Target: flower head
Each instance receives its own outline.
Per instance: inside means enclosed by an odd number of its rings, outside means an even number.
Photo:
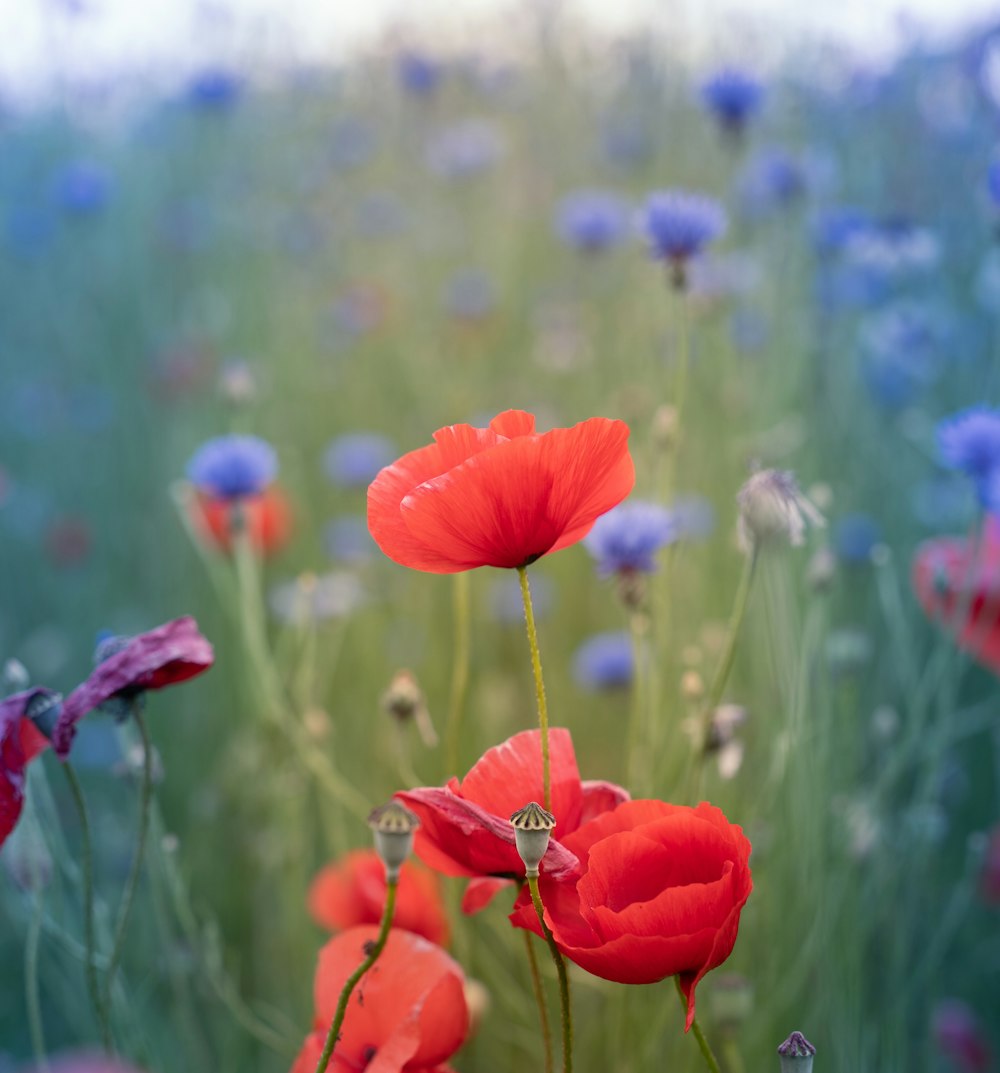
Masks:
[[[397,453],[395,445],[386,437],[372,433],[353,433],[339,436],[328,445],[324,454],[324,470],[333,483],[346,487],[367,487],[381,469],[390,463]]]
[[[704,104],[716,117],[724,128],[738,132],[759,109],[763,101],[764,91],[762,83],[747,71],[734,67],[724,67],[705,80],[700,87],[700,95]]]
[[[683,269],[684,264],[725,231],[727,222],[724,210],[716,200],[702,195],[673,190],[654,192],[647,199],[644,210],[644,229],[649,241],[651,254],[654,258],[671,262],[676,269]]]
[[[443,64],[426,54],[409,49],[404,49],[397,58],[397,71],[400,84],[405,91],[416,97],[428,97],[436,91],[443,78],[445,71]]]
[[[984,1073],[993,1068],[993,1055],[986,1035],[974,1011],[960,999],[946,999],[939,1002],[933,1012],[931,1027],[934,1040],[939,1050],[950,1059],[961,1073]]]
[[[433,444],[409,453],[381,471],[368,490],[368,520],[373,539],[390,558],[412,568],[435,573],[454,573],[485,565],[507,568],[524,567],[546,554],[575,544],[587,534],[598,517],[622,500],[633,487],[634,471],[627,444],[629,429],[623,422],[594,417],[571,428],[536,433],[532,414],[511,410],[497,416],[485,430],[458,424],[436,431]]]
[[[578,648],[573,658],[573,677],[583,689],[594,690],[625,688],[631,684],[634,674],[634,655],[631,637],[627,631],[612,631],[594,634]]]
[[[207,543],[225,552],[232,551],[235,532],[240,529],[244,530],[251,547],[260,554],[267,555],[276,553],[287,544],[292,531],[292,513],[288,498],[279,485],[275,484],[266,488],[261,494],[238,500],[226,500],[198,493],[191,497],[187,505],[192,522]]]
[[[113,193],[113,181],[109,172],[96,162],[85,160],[71,161],[56,175],[53,186],[53,197],[62,210],[69,215],[83,217],[97,214],[106,207]]]
[[[584,545],[597,562],[598,572],[602,577],[622,572],[652,572],[656,570],[655,555],[659,550],[679,537],[679,524],[671,511],[655,503],[635,500],[622,503],[598,519],[584,541]]]
[[[0,847],[18,822],[23,806],[26,765],[48,746],[48,738],[35,727],[31,717],[42,707],[58,715],[59,694],[44,688],[35,688],[14,694],[0,701]]]
[[[803,543],[807,521],[815,526],[823,526],[825,522],[821,513],[801,492],[792,472],[767,469],[753,474],[743,486],[737,497],[740,511],[739,526],[740,544],[748,551],[761,545],[776,542],[787,542],[796,547]]]
[[[468,1033],[469,1018],[464,989],[464,976],[459,966],[439,947],[410,932],[392,928],[382,952],[350,999],[330,1068],[336,1073],[368,1069],[373,1073],[445,1073],[436,1069],[460,1047]],[[356,971],[379,932],[376,926],[358,926],[331,939],[320,952],[314,987],[315,1029],[308,1037],[290,1073],[314,1073],[327,1031],[334,1018],[340,994],[350,975]]]
[[[192,457],[187,466],[187,476],[200,492],[219,500],[228,501],[259,495],[276,477],[278,468],[277,455],[269,443],[257,437],[244,435],[225,435],[206,441]]]
[[[981,501],[989,495],[989,486],[991,478],[1000,471],[1000,410],[982,406],[975,406],[959,412],[940,422],[936,428],[941,459],[947,467],[963,472],[974,481]]]
[[[686,1028],[690,1028],[695,1013],[695,989],[702,977],[727,959],[735,943],[741,910],[751,892],[750,845],[739,826],[731,824],[718,808],[703,802],[694,809],[649,799],[623,803],[561,838],[580,863],[570,876],[543,873],[540,882],[547,923],[561,952],[583,969],[605,979],[623,983],[650,983],[678,974],[688,1005]],[[513,925],[541,933],[531,902],[522,893],[510,918]]]
[[[586,253],[597,253],[616,245],[624,239],[628,230],[628,205],[618,194],[597,190],[579,190],[563,198],[558,207],[556,219],[556,229],[561,239],[568,245]]]

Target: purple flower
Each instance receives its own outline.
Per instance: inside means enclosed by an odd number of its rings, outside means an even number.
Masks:
[[[573,661],[573,677],[581,687],[590,690],[622,688],[630,685],[633,677],[634,663],[631,639],[627,631],[599,633],[591,637],[578,648]]]
[[[760,108],[764,95],[763,84],[745,70],[733,67],[726,67],[717,71],[700,86],[700,95],[703,103],[716,117],[725,129],[739,132],[745,124]]]
[[[67,164],[55,177],[53,184],[53,196],[56,203],[67,214],[75,216],[87,216],[99,213],[107,204],[112,194],[113,184],[110,173],[96,162],[79,160]]]
[[[242,91],[242,81],[237,75],[230,71],[220,68],[207,68],[195,74],[190,81],[187,88],[187,99],[193,106],[209,110],[221,110],[231,108],[237,101]]]
[[[260,494],[276,477],[278,466],[275,450],[263,439],[247,435],[226,435],[209,440],[199,448],[189,462],[186,471],[189,479],[199,490],[219,499],[232,500]]]
[[[465,179],[474,177],[488,170],[496,163],[503,153],[503,143],[497,128],[485,121],[468,120],[447,128],[430,141],[426,153],[426,162],[431,171],[443,177],[453,179]]]
[[[993,499],[993,486],[1000,469],[1000,411],[984,406],[975,406],[962,411],[940,422],[936,428],[941,459],[947,467],[964,473],[973,480],[982,503]]]
[[[698,194],[669,190],[652,193],[647,199],[644,210],[644,229],[649,240],[651,253],[654,258],[673,262],[676,267],[682,265],[725,231],[727,220],[723,207],[715,200]]]
[[[54,749],[61,759],[68,755],[75,733],[76,723],[90,711],[103,705],[113,698],[135,699],[139,694],[182,682],[208,670],[214,662],[213,647],[200,633],[194,619],[188,616],[171,621],[152,630],[128,639],[115,639],[98,652],[99,657],[111,651],[95,668],[91,675],[66,698],[51,735]]]
[[[406,91],[416,97],[427,97],[434,93],[442,81],[444,74],[444,66],[427,55],[406,49],[398,56],[397,69],[400,83]]]
[[[596,253],[607,249],[622,242],[628,230],[628,205],[624,199],[611,192],[595,190],[581,190],[568,195],[559,204],[556,217],[556,230],[565,243],[585,253]]]
[[[832,543],[839,561],[852,565],[863,565],[870,562],[872,550],[881,541],[881,530],[873,518],[863,513],[853,513],[842,516],[832,524]]]
[[[328,477],[333,483],[346,487],[366,488],[381,469],[393,462],[398,457],[398,450],[395,444],[386,437],[372,433],[352,433],[342,435],[331,441],[324,453],[324,469]]]
[[[938,1049],[953,1062],[960,1073],[985,1073],[993,1067],[993,1057],[988,1040],[973,1010],[964,1002],[958,999],[945,999],[938,1003],[932,1015],[932,1033]]]
[[[622,503],[597,519],[583,543],[596,561],[599,575],[606,577],[619,572],[654,572],[657,567],[655,556],[658,550],[679,537],[679,526],[672,512],[658,504],[637,500]]]

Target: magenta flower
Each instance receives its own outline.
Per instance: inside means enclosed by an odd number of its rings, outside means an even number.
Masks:
[[[87,713],[114,698],[131,699],[148,690],[153,690],[180,683],[207,670],[214,662],[213,647],[201,634],[194,619],[187,615],[127,640],[121,649],[99,663],[89,677],[66,698],[51,735],[52,745],[61,759],[67,756],[75,734],[75,724]]]
[[[0,701],[0,847],[16,825],[22,811],[24,796],[25,770],[28,763],[48,746],[48,740],[35,727],[29,715],[33,708],[59,703],[59,694],[44,688],[36,688],[15,694]]]

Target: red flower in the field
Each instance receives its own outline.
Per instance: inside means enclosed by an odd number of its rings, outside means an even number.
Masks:
[[[600,816],[565,838],[566,847],[579,858],[579,871],[567,881],[543,875],[540,882],[546,920],[562,953],[585,970],[602,978],[622,983],[643,984],[678,975],[688,1003],[686,1030],[694,1019],[695,989],[704,974],[726,961],[736,941],[740,913],[753,887],[749,865],[750,845],[739,826],[731,824],[719,809],[704,802],[695,808],[651,800],[635,800]],[[540,933],[538,919],[530,902],[523,893],[509,919],[516,925]]]
[[[223,551],[231,551],[233,544],[234,521],[233,512],[237,510],[242,514],[241,522],[246,528],[251,545],[259,554],[268,555],[277,553],[288,543],[292,529],[292,515],[290,503],[280,486],[272,484],[259,494],[243,498],[236,503],[232,500],[214,497],[203,492],[195,492],[190,501],[190,510],[193,524],[207,542]]]
[[[357,850],[347,854],[338,861],[323,868],[316,876],[310,886],[307,899],[309,912],[320,926],[337,931],[363,924],[379,924],[386,898],[385,867],[375,850]],[[411,862],[402,865],[397,894],[393,927],[413,932],[439,945],[447,944],[449,932],[438,876]]]
[[[513,568],[525,566],[546,554],[570,546],[585,537],[598,517],[622,501],[633,488],[634,470],[627,444],[629,429],[622,421],[594,417],[574,426],[537,434],[533,415],[512,409],[497,416],[486,430],[459,423],[436,431],[433,444],[408,453],[378,474],[368,490],[368,518],[371,534],[385,554],[403,565],[432,573],[454,573],[482,566]]]
[[[415,834],[414,849],[427,865],[447,875],[473,877],[462,903],[466,913],[483,908],[500,889],[524,877],[524,864],[516,848],[510,815],[529,801],[543,799],[543,784],[540,731],[532,730],[518,733],[500,745],[488,750],[461,782],[454,777],[442,788],[419,788],[398,793],[397,797],[418,815],[421,823]],[[569,876],[577,869],[577,858],[562,843],[569,834],[595,816],[612,809],[629,797],[627,791],[611,782],[581,781],[569,731],[564,728],[550,729],[551,806],[557,825],[541,866],[542,875]]]
[[[463,1044],[469,1025],[462,970],[442,949],[411,932],[392,929],[382,954],[352,993],[330,1067],[336,1073],[419,1073],[446,1073],[441,1065]],[[308,1037],[290,1073],[314,1073],[345,982],[364,960],[367,946],[377,938],[378,927],[361,925],[334,937],[320,952],[314,988],[316,1013],[313,1031]]]
[[[0,845],[2,845],[18,821],[23,807],[25,774],[26,765],[48,746],[48,740],[34,725],[27,715],[32,703],[40,700],[59,701],[59,695],[45,688],[37,688],[15,694],[0,701]]]
[[[75,732],[76,723],[87,713],[114,698],[131,699],[146,691],[159,689],[182,682],[207,670],[215,662],[212,646],[200,632],[194,619],[188,616],[171,621],[152,630],[121,641],[112,653],[98,663],[91,675],[66,698],[52,733],[52,745],[61,758],[68,754]]]
[[[955,637],[957,645],[983,665],[1000,674],[1000,519],[990,516],[974,541],[958,537],[933,539],[921,545],[914,559],[912,576],[914,589],[928,617],[943,623]]]

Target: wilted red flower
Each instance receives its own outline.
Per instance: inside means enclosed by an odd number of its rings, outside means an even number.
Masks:
[[[363,924],[378,924],[382,916],[386,895],[385,867],[375,850],[358,850],[348,853],[338,861],[323,868],[316,876],[310,886],[307,898],[309,912],[320,926],[337,931]],[[414,932],[439,945],[447,944],[449,932],[438,876],[411,862],[402,865],[392,927]]]
[[[237,505],[229,500],[213,497],[202,492],[196,492],[189,501],[192,521],[207,542],[224,551],[231,551],[233,543],[233,510],[241,510],[251,546],[259,553],[265,555],[275,554],[287,544],[292,532],[292,511],[287,497],[279,485],[272,484],[258,495],[242,498]]]
[[[441,948],[408,931],[392,929],[382,953],[351,996],[330,1067],[336,1073],[401,1073],[446,1073],[440,1066],[464,1043],[469,1021],[462,970]],[[366,956],[366,947],[378,937],[378,927],[360,925],[332,938],[320,952],[314,988],[316,1014],[313,1031],[307,1038],[290,1073],[314,1073],[344,985]]]
[[[1000,674],[1000,519],[989,516],[975,541],[957,537],[936,538],[923,543],[918,549],[913,562],[912,578],[914,589],[925,612],[930,618],[940,621],[955,637],[957,645],[983,665]]]
[[[501,888],[524,876],[524,864],[516,848],[509,816],[528,802],[543,799],[543,783],[540,730],[522,731],[484,754],[461,782],[454,777],[442,788],[418,788],[396,794],[422,821],[415,834],[414,850],[425,863],[446,875],[478,877],[469,884],[462,906],[467,913],[482,909]],[[570,732],[564,728],[550,729],[551,807],[558,823],[541,866],[542,875],[567,876],[574,873],[578,863],[574,854],[566,849],[562,841],[584,823],[628,799],[627,791],[611,782],[581,781]]]
[[[214,662],[213,648],[200,632],[194,619],[187,616],[169,622],[154,629],[128,639],[120,649],[99,663],[89,677],[66,697],[52,734],[52,744],[57,754],[62,758],[68,754],[75,732],[75,724],[86,714],[114,697],[130,698],[149,690],[155,690],[182,682],[207,670]]]
[[[533,415],[512,409],[494,418],[485,430],[461,423],[435,431],[433,444],[408,453],[378,474],[368,490],[368,521],[372,536],[386,555],[405,566],[433,573],[454,573],[482,566],[518,568],[577,542],[587,534],[597,518],[624,499],[634,486],[634,470],[627,444],[629,429],[622,421],[596,417],[571,427],[536,433]]]
[[[694,1020],[696,986],[704,975],[727,960],[736,940],[740,913],[753,887],[749,865],[750,845],[739,826],[731,824],[719,809],[705,802],[694,808],[652,800],[629,801],[598,817],[565,838],[565,847],[579,858],[579,870],[569,879],[543,875],[540,882],[547,923],[562,953],[589,973],[620,983],[645,984],[678,974],[688,1005],[686,1030]],[[521,894],[510,922],[540,934],[539,921],[526,894]]]
[[[59,695],[48,689],[37,688],[15,694],[0,701],[0,847],[4,843],[18,821],[23,807],[25,772],[26,765],[48,746],[48,741],[27,716],[30,706],[39,699],[58,701]]]
[[[987,1038],[973,1010],[960,999],[945,999],[938,1003],[932,1015],[932,1031],[935,1042],[940,1051],[950,1059],[961,1073],[984,1073],[993,1068],[992,1052]]]

